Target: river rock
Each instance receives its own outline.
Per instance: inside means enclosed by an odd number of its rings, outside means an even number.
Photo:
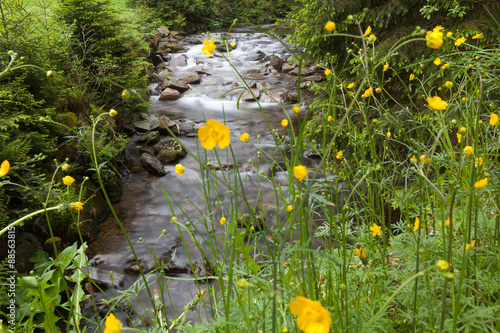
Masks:
[[[154,156],[150,155],[146,153],[143,153],[140,158],[140,162],[143,167],[151,174],[162,177],[166,175],[167,173],[164,169],[162,164],[159,160],[159,159]]]
[[[247,74],[242,77],[246,80],[266,80],[268,77],[261,75],[249,74]]]
[[[169,63],[170,65],[182,67],[187,65],[187,59],[186,55],[182,54],[174,57],[173,56]]]
[[[172,73],[168,68],[169,67],[165,67],[164,69],[157,74],[161,81],[172,78],[173,74]]]
[[[298,94],[294,92],[289,92],[289,91],[281,94],[281,98],[283,99],[284,103],[291,104],[297,103],[298,101]]]
[[[161,62],[156,65],[155,66],[155,70],[159,72],[167,68],[168,66],[168,64],[164,61]]]
[[[155,155],[154,148],[149,146],[144,146],[139,149],[139,153],[142,155],[144,153],[149,154],[153,156]]]
[[[160,26],[160,27],[156,29],[156,34],[161,38],[165,38],[169,36],[170,34],[170,33],[169,29],[165,26]]]
[[[169,163],[178,161],[181,158],[187,155],[187,152],[180,144],[176,139],[171,137],[168,137],[153,147],[156,153],[156,158],[162,163]]]
[[[181,82],[177,79],[172,77],[165,77],[162,82],[161,87],[162,89],[169,88],[177,90],[180,92],[183,92],[189,89],[189,88],[186,83]]]
[[[168,250],[159,257],[156,263],[156,268],[162,268],[165,272],[167,276],[177,274],[184,274],[189,272],[189,268],[179,263],[179,256],[175,254],[175,252]]]
[[[164,63],[163,56],[162,58],[161,54],[155,53],[151,58],[151,60],[155,68],[159,65]]]
[[[159,83],[163,81],[163,80],[157,73],[153,72],[154,73],[151,73],[149,77],[150,77],[150,82],[152,82]]]
[[[131,275],[140,275],[141,273],[141,269],[143,272],[145,271],[143,263],[140,263],[140,268],[138,264],[135,262],[132,263],[123,268],[124,273]]]
[[[192,273],[194,274],[195,278],[201,280],[205,280],[207,283],[211,281],[210,280],[205,278],[210,277],[215,275],[215,270],[213,265],[205,257],[202,259],[200,259],[194,262],[193,263],[193,267],[194,269]]]
[[[260,95],[260,91],[259,90],[255,88],[251,88],[251,90],[255,96],[255,98],[254,97],[250,92],[251,91],[245,91],[241,97],[241,100],[249,102],[251,102],[255,101],[255,99],[259,99]]]
[[[180,92],[177,90],[169,88],[165,88],[162,92],[159,98],[159,100],[176,100],[180,98]]]
[[[200,78],[198,74],[196,73],[194,73],[183,77],[179,79],[180,82],[186,84],[191,84],[200,83]]]
[[[277,71],[280,72],[282,71],[282,67],[285,62],[284,60],[278,57],[274,56],[273,57],[270,61],[268,65],[269,66],[273,68]]]
[[[303,77],[301,79],[302,82],[319,82],[324,80],[324,76],[317,74],[319,75],[314,75]]]
[[[254,54],[249,56],[248,56],[243,60],[250,61],[259,61],[265,58],[266,57],[265,53],[259,50]]]
[[[159,131],[148,131],[141,136],[138,141],[139,142],[145,143],[147,145],[153,145],[159,142],[160,140],[160,135]]]
[[[315,66],[312,66],[308,67],[302,68],[301,72],[301,76],[306,76],[313,75],[315,72],[317,67]],[[290,75],[298,76],[298,72],[299,68],[298,67],[289,72]]]
[[[152,116],[147,115],[144,120],[142,120],[134,122],[134,128],[137,130],[142,132],[149,131],[156,129],[159,125],[161,121],[157,119],[156,116],[150,117]]]
[[[83,266],[81,268],[86,275],[96,284],[103,289],[111,289],[112,287],[119,288],[123,285],[124,275],[120,273],[114,272],[107,270],[97,268],[90,266]]]
[[[186,135],[194,133],[195,131],[194,129],[195,123],[192,121],[184,119],[180,119],[176,121],[177,126],[181,135]]]
[[[284,73],[288,73],[295,69],[298,66],[294,64],[291,64],[293,65],[286,63],[285,62],[282,66],[281,72]]]

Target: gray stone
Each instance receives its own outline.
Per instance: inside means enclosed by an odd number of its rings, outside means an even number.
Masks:
[[[176,100],[180,98],[180,93],[178,90],[169,88],[165,88],[162,92],[159,98],[159,100],[163,101],[164,100]]]
[[[143,134],[139,140],[137,141],[140,142],[144,143],[147,145],[153,145],[159,142],[160,140],[160,135],[159,131],[155,131],[149,131]]]
[[[207,125],[203,122],[201,123],[195,124],[194,129],[195,133],[197,133],[199,129],[206,126]]]
[[[187,65],[187,59],[186,55],[182,54],[175,56],[173,56],[169,63],[171,65],[178,66],[182,67]]]
[[[181,134],[188,134],[196,132],[194,130],[195,123],[193,121],[182,119],[178,120],[177,119],[176,123],[178,127]]]
[[[281,72],[282,68],[283,65],[285,61],[282,59],[278,57],[275,56],[270,60],[269,65],[269,66],[274,68],[276,71]]]
[[[266,57],[265,53],[259,50],[254,54],[246,57],[244,60],[249,61],[258,61],[264,59]]]
[[[161,89],[169,88],[174,89],[180,92],[183,92],[189,89],[189,86],[175,78],[171,77],[165,77],[162,82],[161,85]]]
[[[315,72],[317,67],[315,66],[312,66],[308,67],[302,68],[301,72],[301,76],[306,76],[313,75]],[[298,67],[289,72],[290,75],[293,75],[298,76],[298,72],[299,68]]]
[[[103,289],[119,288],[123,286],[124,275],[120,273],[114,272],[107,270],[97,268],[90,266],[83,266],[81,268],[86,275],[96,284]],[[112,272],[112,277],[110,276]]]
[[[146,118],[146,119],[134,122],[134,127],[136,130],[144,132],[153,130],[157,128],[159,126],[160,122],[158,119],[150,117]]]
[[[172,78],[172,74],[170,70],[166,67],[164,67],[166,68],[158,73],[158,77],[163,81],[163,80]]]
[[[175,254],[175,251],[168,250],[159,257],[156,263],[156,268],[163,268],[167,276],[171,275],[180,274],[184,274],[189,272],[189,268],[179,262],[179,256]]]
[[[255,101],[255,98],[259,99],[260,95],[260,91],[259,90],[255,88],[251,88],[251,90],[255,96],[255,97],[248,91],[245,91],[242,96],[241,99],[241,100],[251,102]]]
[[[139,151],[140,154],[146,153],[151,155],[153,156],[155,155],[154,148],[149,146],[144,146],[140,148]]]
[[[284,63],[282,66],[281,72],[284,73],[288,73],[293,70],[297,67],[295,64],[291,65],[287,63]]]
[[[161,38],[165,38],[169,36],[171,34],[169,30],[166,26],[160,26],[160,27],[156,29],[156,34]]]
[[[156,158],[162,163],[169,163],[178,161],[181,158],[187,155],[187,152],[180,144],[176,139],[171,137],[168,137],[153,147],[156,153]]]
[[[179,81],[185,84],[189,84],[200,83],[200,78],[198,74],[196,73],[194,73],[183,77],[179,79]]]
[[[319,75],[314,75],[303,77],[301,78],[301,82],[319,82],[324,80],[324,76],[317,74]]]
[[[146,153],[143,153],[140,158],[140,162],[143,167],[151,174],[162,177],[166,175],[168,173],[163,169],[163,164],[154,156],[150,155]]]

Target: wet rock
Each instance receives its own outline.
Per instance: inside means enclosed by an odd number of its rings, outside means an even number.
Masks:
[[[155,155],[154,148],[149,146],[143,146],[145,147],[141,147],[139,151],[140,154],[146,153],[151,155],[153,156]]]
[[[218,164],[216,164],[210,165],[210,168],[214,170],[230,170],[234,169],[234,164],[230,163],[231,164],[226,164],[224,163],[220,165]]]
[[[180,92],[183,92],[189,89],[188,85],[184,83],[179,81],[179,80],[172,77],[165,77],[162,83],[161,82],[161,87],[162,89],[169,88],[177,90]]]
[[[166,69],[168,66],[168,65],[164,60],[163,62],[163,58],[162,57],[162,62],[161,62],[156,65],[155,66],[155,70],[159,72],[161,72],[161,71]]]
[[[247,213],[240,215],[237,219],[237,223],[239,227],[244,228],[248,228],[253,227],[257,230],[262,230],[265,223],[265,218],[264,216],[256,215],[252,215],[248,213]]]
[[[141,269],[143,272],[145,271],[143,263],[140,263],[140,267],[137,263],[134,262],[123,268],[124,273],[131,275],[140,275],[141,273]]]
[[[174,251],[169,250],[164,253],[157,259],[156,266],[157,268],[161,268],[165,271],[166,275],[184,274],[189,272],[188,267],[179,263],[179,256],[176,255]]]
[[[194,132],[197,133],[199,129],[206,126],[207,125],[203,122],[201,123],[195,124],[194,128]]]
[[[255,54],[245,57],[244,60],[249,61],[258,61],[264,59],[266,57],[265,53],[259,50]]]
[[[251,74],[247,74],[242,77],[246,80],[266,80],[267,78],[266,76],[260,75]]]
[[[123,285],[124,275],[120,273],[114,272],[107,270],[97,268],[90,266],[85,266],[81,268],[86,275],[98,286],[103,289],[109,289],[113,287],[119,288]]]
[[[285,63],[282,65],[281,72],[284,73],[288,73],[293,70],[298,66],[294,64],[291,65],[287,63]]]
[[[152,96],[159,95],[161,93],[160,84],[158,83],[151,83],[149,86],[150,93]]]
[[[169,79],[172,78],[172,73],[166,66],[163,70],[158,73],[158,75],[162,81],[162,83],[165,79]]]
[[[152,56],[151,60],[155,68],[160,64],[164,63],[164,61],[161,55],[161,54],[156,53]]]
[[[203,258],[194,262],[193,263],[193,273],[196,279],[205,280],[206,282],[210,282],[210,279],[205,278],[215,276],[215,271],[214,267],[206,257]]]
[[[135,129],[142,132],[149,131],[156,129],[160,124],[160,120],[159,120],[155,117],[149,117],[149,116],[143,120],[138,121],[133,124]]]
[[[169,88],[165,88],[162,92],[159,98],[159,100],[176,100],[180,98],[180,92],[177,90]]]
[[[255,88],[251,88],[252,94],[250,91],[245,91],[242,96],[241,99],[241,100],[249,102],[255,101],[256,100],[254,99],[259,99],[260,95],[260,91],[259,90]],[[252,92],[255,96],[255,98],[253,97]]]
[[[95,255],[93,259],[89,260],[89,264],[93,266],[97,266],[108,263],[108,262],[105,258],[100,256],[101,255]]]
[[[140,158],[140,162],[143,167],[151,174],[162,177],[166,175],[167,173],[164,169],[162,164],[159,159],[154,156],[150,155],[146,153],[143,153]]]
[[[130,327],[143,327],[145,328],[151,326],[151,322],[148,315],[144,315],[140,318],[138,317],[131,319],[132,318],[127,318],[127,325]]]
[[[301,79],[302,82],[319,82],[324,80],[324,76],[317,74],[319,75],[315,75],[303,77]]]
[[[150,82],[152,82],[159,83],[163,81],[163,80],[157,73],[153,72],[154,73],[151,73],[149,77],[150,77]]]
[[[181,158],[187,155],[187,151],[181,146],[177,140],[171,137],[168,137],[163,141],[154,146],[154,149],[156,153],[156,158],[162,163],[169,163],[178,161]],[[142,160],[142,155],[141,158]]]
[[[19,234],[16,240],[16,257],[15,264],[16,270],[20,273],[27,273],[34,268],[34,264],[29,260],[32,255],[37,251],[42,250],[42,246],[40,242],[33,234],[27,232],[23,232]]]
[[[147,145],[153,145],[159,142],[160,140],[160,135],[159,131],[155,131],[149,131],[145,133],[139,138],[138,142],[141,142],[146,144]]]
[[[306,76],[313,75],[315,72],[317,67],[315,66],[312,66],[308,67],[302,68],[301,72],[301,76]],[[294,75],[297,76],[299,68],[296,68],[289,72],[290,75]]]
[[[291,104],[297,103],[298,99],[298,95],[297,93],[289,92],[285,92],[281,94],[281,98],[282,98],[284,103]]]
[[[182,54],[174,57],[173,56],[169,63],[170,65],[182,67],[187,65],[187,59],[186,55]],[[172,48],[172,46],[169,47]],[[161,46],[161,43],[160,44]]]
[[[178,125],[178,131],[179,131],[181,135],[187,135],[195,132],[194,127],[195,127],[195,123],[192,121],[184,119],[180,119],[176,121],[177,127]]]
[[[208,75],[212,75],[212,73],[207,71],[201,70],[197,70],[196,73],[197,73],[201,76]]]
[[[160,26],[160,27],[156,29],[156,34],[161,38],[165,38],[169,36],[170,34],[170,33],[169,29],[165,26]]]
[[[274,68],[276,71],[281,72],[282,70],[283,65],[285,62],[284,60],[278,57],[274,56],[270,61],[268,65],[270,67]]]
[[[191,84],[200,83],[200,78],[198,74],[196,73],[194,73],[183,77],[179,79],[180,82],[186,84]]]
[[[176,127],[176,123],[165,116],[160,116],[160,121],[161,119],[158,129],[162,135],[168,135],[170,134],[167,129],[168,128],[173,129],[171,128]]]

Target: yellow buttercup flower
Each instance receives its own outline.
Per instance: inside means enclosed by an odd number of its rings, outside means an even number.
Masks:
[[[75,212],[82,211],[83,209],[83,203],[81,202],[74,202],[70,204],[70,208]]]
[[[420,162],[424,164],[429,164],[431,162],[431,158],[426,156],[427,155],[421,155],[420,158]]]
[[[183,165],[179,164],[178,163],[175,167],[175,173],[180,175],[181,177],[185,171],[185,167]]]
[[[381,226],[379,226],[375,223],[372,224],[374,225],[370,227],[370,229],[372,232],[372,236],[374,237],[376,236],[380,236],[381,234]]]
[[[461,143],[462,137],[463,136],[459,133],[456,134],[458,142],[459,143]]]
[[[476,182],[475,181],[474,187],[478,189],[482,189],[483,188],[487,185],[488,180],[487,176],[486,178],[484,178]]]
[[[61,166],[61,169],[65,172],[66,172],[70,169],[70,165],[69,164],[65,162],[65,164],[64,162]]]
[[[490,113],[490,125],[493,126],[497,126],[499,123],[499,118],[497,114],[492,113],[491,115]]]
[[[389,69],[389,65],[387,61],[386,62],[383,67],[383,71],[385,72],[386,71]]]
[[[65,185],[69,186],[73,184],[72,183],[76,180],[74,178],[68,175],[68,176],[63,177],[62,180],[64,184]]]
[[[118,113],[115,109],[111,109],[109,112],[109,115],[112,117],[114,117],[118,115]]]
[[[365,37],[370,35],[370,34],[372,30],[371,26],[368,26],[368,27],[365,31],[363,36]]]
[[[377,37],[373,34],[372,34],[368,37],[367,42],[367,44],[373,44],[377,39]]]
[[[466,155],[467,156],[471,156],[474,152],[474,151],[473,147],[469,146],[465,146],[467,147],[464,147],[463,151]]]
[[[244,133],[240,136],[240,140],[243,142],[248,142],[248,141],[250,137],[249,133]]]
[[[295,105],[292,109],[295,114],[299,114],[301,110],[300,106]]]
[[[221,149],[227,147],[230,143],[230,130],[223,124],[216,121],[216,120],[211,119],[207,121],[206,125],[198,130],[198,136],[203,147],[208,150],[212,150],[218,144]]]
[[[336,158],[338,159],[342,159],[343,155],[343,153],[341,150],[336,154]]]
[[[438,66],[441,64],[441,59],[440,58],[436,58],[433,63]]]
[[[414,225],[413,230],[416,231],[419,229],[420,222],[418,216],[417,218],[416,216]]]
[[[10,168],[10,164],[8,160],[4,160],[0,166],[0,177],[2,177],[6,175],[9,172]]]
[[[415,79],[415,75],[414,74],[410,74],[409,79],[409,81],[411,81]]]
[[[469,99],[465,97],[462,97],[461,101],[462,99],[462,102],[468,102]]]
[[[461,126],[458,130],[458,134],[459,133],[463,135],[465,135],[467,132],[467,128],[465,126]]]
[[[327,333],[330,331],[331,319],[330,313],[317,301],[313,301],[299,295],[296,300],[290,302],[289,307],[291,314],[297,317],[297,325],[299,329],[306,333]]]
[[[389,130],[386,134],[387,137],[390,138],[392,134]]]
[[[416,164],[417,162],[417,158],[413,155],[410,159],[410,161],[412,164]]]
[[[366,98],[370,97],[373,93],[373,88],[371,87],[367,89],[362,96],[362,97]]]
[[[471,38],[474,39],[481,39],[483,37],[483,33],[480,33],[475,35]]]
[[[292,213],[293,211],[293,206],[292,205],[288,205],[286,209],[286,210],[288,213]]]
[[[451,31],[447,33],[446,36],[448,37],[452,37],[453,33]]]
[[[463,44],[466,40],[466,38],[464,37],[460,37],[462,38],[457,39],[454,44],[455,46],[459,46]]]
[[[328,122],[330,122],[332,120],[332,116],[328,116],[327,121]]]
[[[441,69],[447,69],[449,67],[449,63],[444,64],[442,67],[441,65]]]
[[[325,75],[328,76],[331,74],[331,70],[330,69],[326,69],[324,72]]]
[[[484,161],[482,157],[477,157],[475,160],[475,166],[476,168],[480,166],[482,166]]]
[[[426,45],[430,48],[435,49],[439,49],[439,48],[443,43],[443,33],[441,32],[442,28],[438,26],[439,27],[435,27],[432,31],[428,31],[426,37]]]
[[[334,22],[330,21],[328,21],[325,25],[324,27],[326,31],[328,31],[330,34],[334,29],[335,31],[336,26]]]
[[[226,223],[226,218],[224,217],[223,216],[220,220],[220,225],[225,225]]]
[[[366,265],[368,264],[367,258],[367,254],[364,248],[360,247],[362,248],[357,249],[357,253],[363,264]]]
[[[436,96],[432,97],[429,97],[427,98],[428,102],[430,108],[434,110],[444,110],[447,108],[448,104],[447,102],[443,101],[440,97]]]
[[[473,248],[475,245],[475,240],[473,240],[471,244],[466,244],[466,251],[468,251],[468,250]]]
[[[232,48],[236,48],[237,44],[237,43],[233,41],[230,45]]]
[[[308,175],[308,171],[306,167],[302,165],[297,165],[299,166],[294,167],[294,175],[299,181],[303,181]]]
[[[447,81],[445,84],[445,85],[447,88],[451,88],[453,85],[454,84],[450,81]]]
[[[351,83],[347,85],[347,89],[352,89],[355,85],[354,81],[353,83],[352,81]]]
[[[376,88],[375,92],[377,93],[381,93],[382,91],[382,89],[380,88]]]
[[[106,318],[105,324],[105,328],[104,333],[121,333],[122,331],[121,329],[123,325],[122,324],[115,316],[112,312]]]
[[[449,226],[450,224],[450,220],[448,217],[447,220],[445,222],[445,226]],[[451,220],[454,222],[455,220],[456,219]]]
[[[440,271],[444,272],[448,270],[449,268],[449,263],[447,261],[443,260],[439,260],[436,264],[436,265]]]
[[[288,120],[287,119],[283,119],[281,122],[281,124],[283,127],[287,127],[288,125]]]
[[[203,43],[204,47],[202,47],[202,51],[206,56],[207,58],[213,53],[216,48],[214,38],[211,38],[211,40],[205,39]]]

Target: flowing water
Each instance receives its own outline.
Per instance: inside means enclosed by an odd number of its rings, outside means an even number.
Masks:
[[[259,181],[262,189],[260,193],[262,200],[256,204],[257,210],[266,214],[266,222],[273,220],[273,214],[283,213],[277,206],[271,186],[260,172],[270,173],[269,167],[262,166],[258,173],[252,170],[249,160],[257,161],[257,149],[263,150],[263,155],[273,156],[276,149],[269,127],[283,133],[283,127],[279,124],[286,114],[294,121],[290,105],[284,107],[272,100],[296,84],[296,78],[278,74],[265,74],[265,83],[270,89],[270,96],[262,95],[259,102],[265,113],[262,113],[257,102],[238,102],[238,97],[244,90],[236,90],[225,95],[230,90],[241,85],[233,69],[227,60],[220,56],[206,58],[201,51],[203,36],[190,36],[199,40],[199,44],[186,46],[187,52],[171,55],[170,63],[177,63],[174,77],[181,77],[199,71],[205,71],[211,74],[201,77],[201,84],[192,84],[192,89],[183,93],[180,99],[173,101],[159,101],[157,96],[153,96],[152,108],[160,115],[165,115],[172,119],[186,119],[199,122],[210,118],[226,124],[231,131],[231,146],[237,158],[237,162],[225,160],[224,150],[217,149],[222,159],[221,164],[234,165],[234,169],[241,173],[247,185],[246,194],[253,205],[259,195]],[[203,210],[204,204],[203,187],[199,180],[200,168],[194,157],[189,155],[179,161],[188,169],[182,177],[174,173],[175,163],[164,166],[168,174],[164,177],[156,177],[143,172],[130,175],[123,188],[120,200],[114,207],[129,236],[137,255],[147,272],[154,267],[153,248],[157,257],[168,251],[175,252],[178,266],[189,266],[189,261],[182,243],[177,225],[170,223],[173,214],[162,191],[168,191],[173,198],[186,208],[184,212],[174,206],[174,211],[179,223],[184,224],[190,218],[199,217],[198,208]],[[142,278],[134,273],[134,262],[131,250],[115,219],[111,215],[101,224],[98,238],[89,246],[88,253],[92,264],[104,275],[114,272],[116,288],[105,291],[107,295],[116,295]],[[230,58],[237,71],[245,77],[258,71],[265,72],[265,63],[250,60],[259,51],[286,59],[289,55],[281,43],[255,30],[233,30],[230,40],[238,43],[237,48],[230,52]],[[189,272],[178,271],[167,283],[168,290],[163,295],[167,301],[166,315],[171,319],[183,312],[184,306],[200,288]],[[145,319],[151,306],[148,293],[143,291],[131,298],[132,305]],[[180,137],[181,142],[191,151],[205,151],[197,144],[199,140],[193,137]],[[140,144],[132,142],[126,150],[132,165],[138,161]],[[201,253],[189,238],[185,237],[190,257],[194,262],[202,259]],[[222,232],[219,222],[221,215],[228,215],[222,209],[212,212],[212,224],[216,232]],[[220,188],[221,196],[216,199],[227,204],[230,196],[227,189]],[[208,317],[205,313],[189,312],[187,318],[191,320]],[[124,322],[138,319],[117,311],[118,318]],[[250,133],[250,142],[244,143],[238,139],[243,132]],[[159,289],[155,275],[150,278],[151,285],[150,290]],[[282,172],[275,177],[286,186],[287,175]],[[104,298],[101,293],[95,292],[96,299]],[[220,162],[211,161],[214,165]],[[168,232],[162,236],[163,230]]]

